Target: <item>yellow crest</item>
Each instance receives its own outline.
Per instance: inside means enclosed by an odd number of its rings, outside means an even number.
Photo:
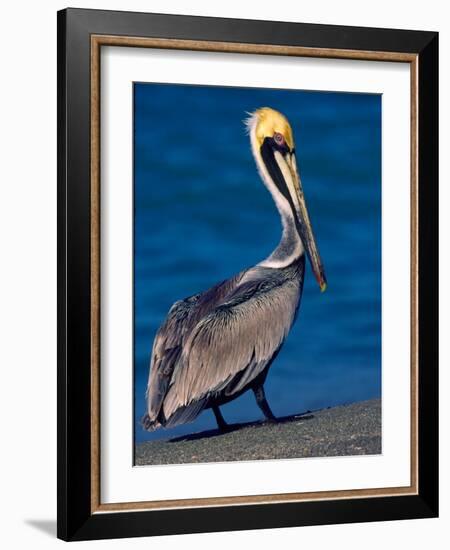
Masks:
[[[251,125],[255,124],[254,130],[255,132],[255,136],[259,146],[261,146],[266,137],[273,137],[276,132],[282,135],[290,149],[294,149],[294,142],[292,129],[286,117],[281,113],[269,107],[262,107],[264,108],[257,109],[251,116],[248,122]]]

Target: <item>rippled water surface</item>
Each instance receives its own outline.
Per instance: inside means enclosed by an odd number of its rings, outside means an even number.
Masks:
[[[380,396],[381,390],[381,95],[152,84],[135,84],[134,280],[135,288],[134,330],[135,428],[136,441],[168,437],[215,427],[212,411],[204,411],[193,424],[150,434],[143,431],[138,421],[145,411],[145,393],[152,342],[156,332],[173,302],[203,290],[266,257],[280,240],[280,220],[271,197],[259,179],[242,122],[248,112],[262,106],[270,106],[283,112],[291,122],[296,140],[297,160],[313,226],[328,280],[328,290],[321,295],[308,264],[299,316],[282,350],[271,368],[265,385],[267,397],[275,414],[279,416]],[[262,416],[250,392],[221,408],[226,420],[232,422],[257,419]]]

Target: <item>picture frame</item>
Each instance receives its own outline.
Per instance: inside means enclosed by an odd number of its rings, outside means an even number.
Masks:
[[[58,13],[58,534],[62,540],[80,540],[282,527],[436,517],[438,512],[438,237],[438,33],[432,32],[367,28],[77,9],[66,9]],[[101,159],[100,136],[100,52],[106,46],[223,53],[303,57],[314,59],[342,59],[407,64],[410,69],[410,259],[411,306],[410,317],[410,357],[411,369],[410,400],[410,486],[296,493],[220,496],[211,498],[108,503],[101,503],[100,338],[100,273]]]

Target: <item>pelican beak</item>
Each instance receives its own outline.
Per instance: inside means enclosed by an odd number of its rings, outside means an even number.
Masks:
[[[318,250],[307,208],[302,186],[296,165],[295,152],[287,153],[285,158],[291,174],[292,188],[289,184],[289,188],[293,200],[297,224],[297,228],[308,257],[314,274],[322,293],[327,289],[327,283],[323,265]]]
[[[287,200],[293,212],[297,230],[307,254],[314,274],[321,291],[324,292],[327,287],[327,283],[322,262],[318,250],[312,228],[300,179],[297,168],[294,150],[290,150],[287,146],[282,147],[274,145],[273,139],[269,138],[265,138],[260,149],[261,156],[269,175],[282,194]]]

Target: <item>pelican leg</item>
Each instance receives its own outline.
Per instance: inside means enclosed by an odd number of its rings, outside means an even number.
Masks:
[[[270,408],[266,398],[264,390],[263,385],[260,385],[253,388],[253,389],[257,403],[267,420],[273,422],[277,420]]]
[[[219,406],[213,404],[212,409],[214,414],[217,422],[219,431],[225,432],[229,430],[229,426],[223,417],[221,412]]]

